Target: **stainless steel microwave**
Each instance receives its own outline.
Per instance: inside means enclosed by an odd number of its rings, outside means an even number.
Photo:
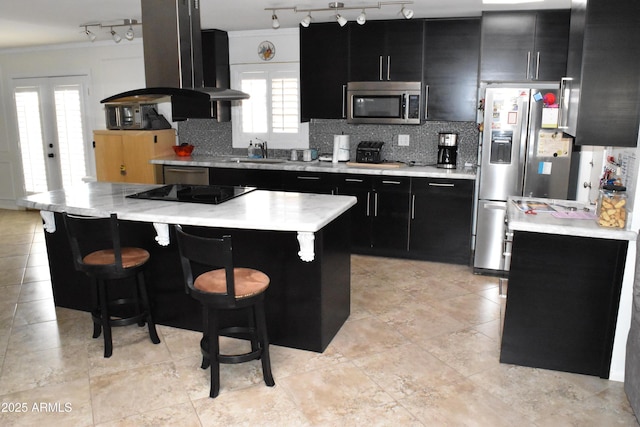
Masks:
[[[347,87],[347,122],[354,124],[421,124],[423,115],[423,101],[422,86],[420,82],[373,81],[369,82],[348,82]]]
[[[151,129],[151,121],[149,118],[150,113],[155,113],[157,106],[155,103],[105,103],[106,127],[110,130],[118,130]]]

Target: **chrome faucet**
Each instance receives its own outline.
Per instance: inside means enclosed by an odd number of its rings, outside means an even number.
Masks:
[[[268,150],[267,141],[263,140],[259,138],[254,138],[262,143],[256,144],[261,149],[262,157],[263,158],[268,158]]]

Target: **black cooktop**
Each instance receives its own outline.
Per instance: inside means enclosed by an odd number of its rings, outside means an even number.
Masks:
[[[248,193],[256,189],[255,187],[227,186],[173,184],[126,196],[130,198],[169,201],[211,204],[219,204],[234,198]]]

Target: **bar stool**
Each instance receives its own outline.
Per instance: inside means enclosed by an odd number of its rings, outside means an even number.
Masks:
[[[203,305],[203,336],[200,345],[203,356],[202,369],[211,368],[211,378],[210,397],[214,398],[219,394],[220,384],[220,363],[229,364],[243,363],[252,360],[261,359],[264,383],[270,387],[275,385],[271,372],[269,352],[269,346],[264,307],[264,296],[270,282],[269,277],[261,271],[248,268],[234,268],[231,236],[213,238],[197,236],[186,232],[177,224],[176,231],[185,284],[185,291]],[[243,354],[233,355],[220,355],[219,335],[224,335],[251,340],[251,351]],[[236,310],[250,308],[249,323],[248,327],[236,326],[220,329],[219,324],[219,312],[225,310]]]
[[[104,340],[104,358],[111,357],[113,349],[111,326],[124,326],[136,323],[140,326],[147,324],[151,341],[155,344],[160,343],[151,314],[144,277],[144,269],[150,256],[147,250],[136,247],[121,247],[118,218],[116,214],[112,214],[108,217],[85,217],[63,213],[64,222],[71,248],[75,269],[89,276],[92,282],[92,318],[94,325],[93,338],[98,338],[102,331]],[[110,299],[108,282],[122,279],[135,279],[131,297]]]

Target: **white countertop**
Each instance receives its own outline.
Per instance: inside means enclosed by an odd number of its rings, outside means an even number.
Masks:
[[[587,219],[563,218],[557,218],[550,212],[536,212],[536,214],[527,214],[516,205],[517,202],[539,202],[548,204],[556,211],[567,216],[585,214],[595,214],[595,206],[574,201],[538,198],[510,197],[507,206],[507,214],[508,228],[512,231],[522,231],[595,238],[635,241],[637,237],[637,232],[626,229],[603,227],[598,225],[595,218]],[[577,211],[570,211],[570,207],[575,207]],[[588,211],[583,210],[586,206]]]
[[[218,205],[134,199],[125,196],[153,188],[159,185],[120,184],[114,183],[92,182],[67,191],[59,190],[31,195],[17,201],[19,206],[45,211],[58,212],[64,211],[74,214],[92,216],[107,216],[115,211],[120,219],[144,222],[262,230],[308,232],[313,233],[318,231],[356,204],[356,197],[256,190]]]
[[[212,156],[196,155],[185,157],[171,155],[152,159],[150,163],[155,164],[177,166],[192,166],[226,168],[279,170],[313,172],[342,173],[374,175],[397,176],[442,178],[476,180],[476,167],[457,169],[445,169],[434,166],[413,166],[405,165],[391,168],[373,164],[353,166],[343,163],[321,162],[317,160],[308,162],[279,159],[263,159],[251,160],[238,156]]]

